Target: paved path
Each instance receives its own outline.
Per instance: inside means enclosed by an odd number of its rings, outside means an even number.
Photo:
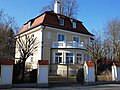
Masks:
[[[86,86],[77,85],[67,86],[57,86],[46,88],[17,88],[7,89],[7,90],[115,90],[120,90],[120,84],[103,84],[105,85],[100,85]],[[1,90],[6,90],[5,88]]]

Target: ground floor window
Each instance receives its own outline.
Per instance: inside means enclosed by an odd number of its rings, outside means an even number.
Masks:
[[[61,63],[62,61],[62,53],[55,53],[55,63]]]
[[[72,64],[76,63],[81,64],[85,61],[89,60],[89,56],[85,54],[84,54],[81,52],[76,52],[78,53],[74,52],[55,52],[54,55],[54,63],[58,64],[67,63]]]
[[[66,53],[66,63],[73,63],[73,53]]]
[[[32,53],[30,61],[33,62],[33,55]]]
[[[77,53],[76,56],[76,63],[81,63],[82,59],[82,54],[81,53]]]
[[[84,61],[87,61],[88,60],[88,56],[86,55],[84,55]]]

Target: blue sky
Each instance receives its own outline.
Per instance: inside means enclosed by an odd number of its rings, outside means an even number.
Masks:
[[[79,11],[77,17],[76,15],[76,19],[77,19],[83,22],[83,23],[88,30],[92,32],[94,30],[98,31],[96,32],[101,32],[105,31],[103,29],[105,26],[108,20],[112,18],[119,17],[120,17],[120,0],[78,0],[79,6]],[[28,21],[28,20],[37,16],[40,14],[41,14],[40,11],[42,7],[47,5],[49,4],[51,0],[0,0],[0,9],[4,9],[5,13],[7,13],[11,16],[14,16],[16,19],[19,25],[21,26]]]

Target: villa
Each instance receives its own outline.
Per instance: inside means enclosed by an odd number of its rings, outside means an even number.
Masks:
[[[40,44],[37,51],[34,53],[27,59],[26,64],[32,64],[32,68],[35,69],[37,68],[37,64],[38,60],[49,60],[49,69],[51,73],[52,71],[59,75],[59,74],[62,75],[64,74],[64,70],[66,70],[66,64],[69,64],[69,70],[73,71],[77,69],[79,65],[84,63],[84,61],[91,60],[91,56],[87,51],[85,45],[85,44],[89,44],[90,45],[93,40],[94,35],[89,32],[85,27],[82,22],[73,18],[71,18],[62,14],[61,14],[59,9],[60,4],[57,0],[54,5],[54,11],[46,11],[40,15],[32,19],[31,19],[26,23],[25,23],[20,31],[17,36],[24,37],[24,35],[27,35],[33,37],[37,37],[37,41],[41,43]],[[20,58],[20,54],[18,51],[18,47],[16,47],[16,51],[15,58]]]

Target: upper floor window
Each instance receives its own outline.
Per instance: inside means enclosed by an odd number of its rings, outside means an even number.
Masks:
[[[64,26],[64,19],[63,18],[59,18],[59,25]]]
[[[33,53],[31,56],[31,60],[29,61],[33,62]]]
[[[61,34],[58,34],[58,41],[65,41],[65,35]]]
[[[72,22],[73,29],[74,28],[76,28],[76,22]]]
[[[80,42],[79,37],[73,37],[73,41],[78,42]]]
[[[31,37],[31,41],[35,40],[34,39],[34,34],[32,34]]]

